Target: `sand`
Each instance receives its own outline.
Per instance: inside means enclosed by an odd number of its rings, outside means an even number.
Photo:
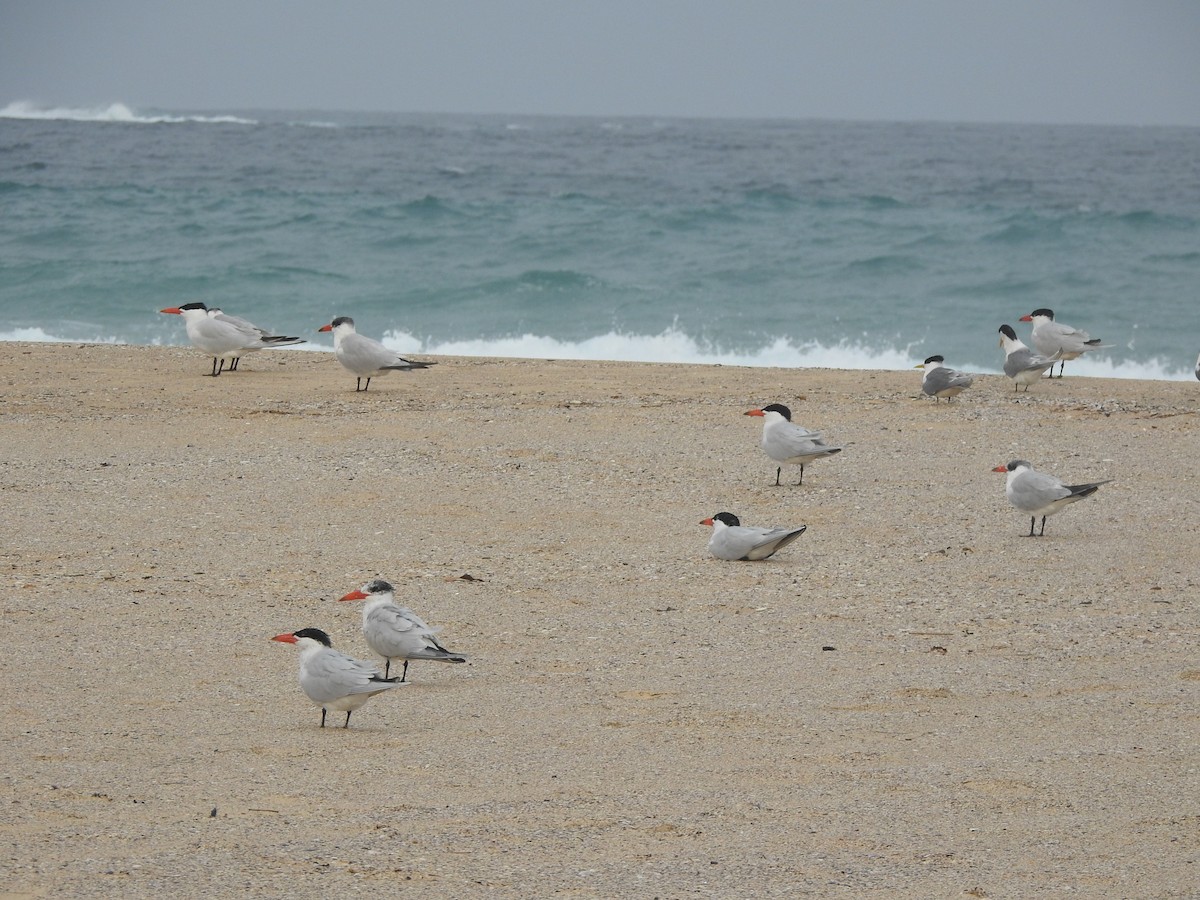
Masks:
[[[1200,876],[1197,468],[1200,384],[1071,378],[1042,382],[1020,395],[1003,376],[985,376],[951,405],[919,396],[920,371],[864,372],[452,358],[427,371],[378,378],[364,394],[329,354],[279,351],[245,359],[238,373],[203,378],[211,363],[193,349],[12,343],[0,358],[5,757],[1,896],[42,896],[473,897],[1197,897]],[[328,630],[337,648],[368,659],[358,605],[335,600],[373,577],[386,577],[469,663],[412,665],[409,685],[370,700],[344,728],[326,727],[297,686],[297,651],[269,637],[310,625]],[[1113,478],[1097,495],[1049,519],[1043,539],[1026,537],[1029,519],[1008,505],[996,466],[1017,456],[1072,483]],[[773,487],[775,469],[758,448],[762,420],[741,413],[777,401],[846,450]],[[809,525],[801,540],[764,563],[722,562],[707,556],[704,518],[725,509],[753,525]]]

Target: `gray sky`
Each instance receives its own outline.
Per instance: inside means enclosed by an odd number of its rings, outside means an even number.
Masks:
[[[98,106],[120,101],[140,110],[300,109],[563,114],[1200,125],[1200,0],[641,0],[118,0],[0,0],[0,107],[21,99],[49,106]]]

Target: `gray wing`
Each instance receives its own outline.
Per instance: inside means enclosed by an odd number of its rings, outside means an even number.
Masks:
[[[941,366],[928,372],[923,381],[923,392],[929,396],[935,396],[942,391],[954,388],[964,390],[973,383],[973,375]]]
[[[382,680],[378,669],[372,664],[356,660],[338,651],[330,649],[313,657],[301,671],[300,680],[302,689],[314,702],[328,703],[350,695],[376,693],[393,685]]]
[[[793,460],[810,460],[840,452],[842,448],[827,444],[820,432],[811,431],[803,427],[789,423],[786,427],[776,427],[763,433],[762,446],[767,455],[776,461],[785,462]]]
[[[1032,335],[1034,343],[1038,350],[1044,354],[1051,355],[1059,351],[1075,353],[1081,353],[1086,350],[1092,349],[1089,345],[1090,337],[1088,333],[1074,328],[1068,325],[1054,321],[1050,321],[1041,324],[1033,329]]]
[[[1006,492],[1011,503],[1019,509],[1030,511],[1038,510],[1055,501],[1071,495],[1072,491],[1057,478],[1047,474],[1030,470],[1022,473],[1011,482]]]
[[[1055,363],[1058,359],[1035,354],[1027,348],[1019,348],[1006,356],[1004,364],[1004,372],[1009,377],[1015,377],[1023,372],[1047,369]]]

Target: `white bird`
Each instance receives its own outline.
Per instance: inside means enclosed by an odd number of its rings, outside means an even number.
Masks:
[[[447,650],[434,637],[442,629],[431,627],[410,609],[396,604],[393,585],[378,578],[342,597],[341,601],[367,600],[363,612],[362,632],[369,647],[386,659],[385,678],[389,672],[392,660],[403,660],[403,669],[400,682],[405,682],[409,661],[424,660],[457,663],[466,663],[466,656]]]
[[[436,364],[408,360],[373,339],[357,334],[353,319],[342,315],[317,330],[321,332],[333,332],[335,353],[339,362],[348,370],[357,376],[356,392],[368,390],[371,378],[395,370],[423,369]],[[361,384],[364,377],[367,384]]]
[[[972,385],[973,375],[949,368],[944,365],[944,356],[934,354],[913,368],[923,368],[922,390],[924,394],[935,398],[935,403],[944,396],[948,401]]]
[[[708,549],[715,558],[726,560],[749,560],[754,561],[766,559],[788,544],[800,537],[806,530],[806,524],[794,529],[742,526],[737,516],[728,512],[721,512],[700,522],[701,525],[711,526],[713,531],[708,543]]]
[[[1035,536],[1034,525],[1038,514],[1042,517],[1041,528],[1036,536],[1043,536],[1046,517],[1060,511],[1067,506],[1094,494],[1101,485],[1109,483],[1111,479],[1099,482],[1074,485],[1066,485],[1057,477],[1034,470],[1029,462],[1022,460],[1014,460],[1005,465],[998,466],[991,471],[1007,473],[1005,493],[1010,503],[1018,509],[1031,514],[1030,536]]]
[[[232,325],[247,332],[257,332],[264,346],[253,346],[246,349],[246,353],[252,353],[268,347],[290,346],[307,342],[298,337],[275,335],[243,318],[224,313],[222,309],[209,307],[207,313],[209,317]],[[241,356],[233,356],[226,371],[237,371]]]
[[[300,338],[268,335],[244,320],[222,315],[210,316],[207,306],[199,301],[161,309],[161,313],[182,315],[188,336],[194,346],[213,357],[212,377],[219,376],[224,369],[226,360],[234,360],[250,352],[272,347],[284,346],[302,342]]]
[[[800,464],[800,484],[803,484],[804,464],[841,452],[842,447],[828,445],[824,440],[822,434],[792,423],[790,410],[784,405],[775,403],[762,408],[748,411],[743,415],[764,417],[761,448],[773,460],[779,463],[775,485],[779,487],[782,464]]]
[[[299,675],[300,686],[311,702],[322,709],[321,728],[325,727],[327,709],[347,712],[343,728],[348,728],[351,713],[363,705],[370,697],[395,687],[399,684],[398,680],[381,677],[373,664],[355,659],[332,648],[330,638],[324,631],[314,628],[306,628],[295,632],[276,635],[272,641],[295,644],[301,648]]]
[[[1031,339],[1034,346],[1044,356],[1054,356],[1062,360],[1059,377],[1061,378],[1066,361],[1075,359],[1087,352],[1105,347],[1099,338],[1091,339],[1088,333],[1062,323],[1055,322],[1053,311],[1047,308],[1040,308],[1027,315],[1021,317],[1019,321],[1032,322]],[[1049,377],[1053,377],[1052,369]]]
[[[1004,351],[1006,355],[1003,367],[1005,374],[1014,381],[1014,391],[1023,384],[1027,393],[1030,384],[1038,380],[1046,370],[1053,367],[1061,355],[1049,357],[1035,354],[1023,343],[1019,340],[1011,326],[1004,324],[999,327],[1000,336],[999,345]]]

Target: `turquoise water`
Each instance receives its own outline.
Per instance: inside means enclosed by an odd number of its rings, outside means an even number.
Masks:
[[[1041,306],[1113,346],[1067,365],[1068,374],[1190,379],[1200,342],[1200,129],[764,121],[230,112],[199,115],[126,109],[47,110],[14,103],[0,111],[0,339],[186,344],[180,320],[156,310],[196,299],[325,347],[315,328],[341,314],[402,352],[901,369],[938,352],[954,367],[998,372],[997,328],[1006,321],[1028,338],[1019,317]]]

